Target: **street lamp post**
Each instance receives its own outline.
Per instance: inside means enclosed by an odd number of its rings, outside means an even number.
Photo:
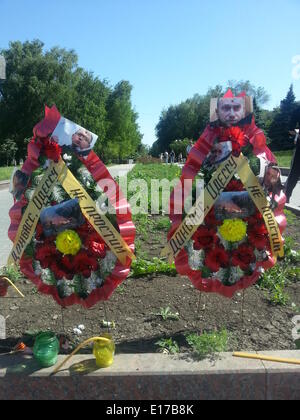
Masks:
[[[3,83],[6,79],[6,62],[4,56],[0,56],[0,92],[3,97],[2,85]]]

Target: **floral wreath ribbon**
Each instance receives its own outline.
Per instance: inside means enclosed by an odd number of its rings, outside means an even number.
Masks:
[[[62,186],[71,198],[77,198],[83,214],[123,265],[125,265],[127,257],[134,261],[135,256],[127,244],[105,215],[101,214],[96,207],[95,203],[67,167],[64,161],[60,158],[57,164],[52,162],[47,170],[26,209],[19,226],[12,250],[8,259],[8,265],[18,265],[27,246],[30,242],[34,234],[41,212],[48,200],[56,182],[60,182]]]
[[[283,240],[280,232],[279,227],[269,203],[259,182],[250,167],[246,157],[241,154],[237,158],[232,155],[219,167],[210,181],[207,185],[204,192],[204,198],[205,208],[203,209],[202,197],[198,198],[196,202],[170,239],[167,245],[162,251],[161,256],[169,258],[169,262],[173,262],[201,224],[211,209],[233,177],[237,173],[259,211],[262,215],[266,225],[269,235],[272,253],[275,259],[284,256]]]

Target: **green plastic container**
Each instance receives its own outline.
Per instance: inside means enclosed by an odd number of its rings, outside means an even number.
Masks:
[[[60,345],[59,347],[59,342],[55,334],[51,332],[44,332],[39,334],[36,338],[33,350],[34,357],[37,360],[41,367],[50,367],[56,364],[58,356]]]

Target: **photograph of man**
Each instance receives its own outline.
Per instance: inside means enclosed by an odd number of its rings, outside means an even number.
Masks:
[[[217,109],[216,111],[220,122],[226,126],[230,127],[230,126],[238,124],[241,120],[245,118],[245,98],[241,97],[235,97],[231,98],[220,98],[218,101]]]
[[[24,173],[20,170],[16,170],[13,175],[11,181],[10,187],[10,191],[14,198],[18,201],[20,200],[26,189],[28,183],[29,177]]]
[[[63,231],[69,229],[73,229],[78,227],[83,224],[85,220],[80,208],[78,199],[73,199],[45,209],[41,213],[40,218],[44,231],[46,237],[54,236]]]
[[[82,128],[81,128],[75,132],[72,136],[72,147],[76,152],[78,154],[81,156],[86,156],[90,153],[91,149],[91,146],[93,138],[92,134],[88,131]]]
[[[89,155],[95,144],[97,140],[98,136],[84,128],[67,119],[62,117],[59,122],[52,134],[51,138],[55,141],[62,147],[63,153],[67,153],[73,151],[78,155],[85,157]]]

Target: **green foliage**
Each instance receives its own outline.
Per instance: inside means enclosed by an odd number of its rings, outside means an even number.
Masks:
[[[1,50],[0,54],[4,55],[7,65],[7,79],[3,85],[3,95],[0,99],[0,144],[9,137],[17,146],[16,160],[26,156],[27,139],[31,137],[33,128],[43,117],[45,103],[49,106],[56,105],[62,115],[96,133],[99,137],[95,149],[104,159],[114,157],[121,158],[135,153],[141,145],[141,135],[136,124],[137,116],[132,107],[130,99],[131,87],[128,82],[120,82],[113,90],[106,81],[101,81],[91,73],[78,66],[78,58],[76,53],[72,50],[55,47],[47,51],[44,50],[44,45],[39,39],[31,42],[11,42],[8,49]]]
[[[295,101],[295,96],[293,90],[293,85],[291,85],[289,90],[285,99],[281,101],[280,107],[275,114],[274,118],[269,130],[268,134],[271,139],[271,146],[272,150],[285,150],[294,148],[294,144],[291,138],[289,138],[289,130],[292,130],[297,127],[295,126],[296,122],[294,118],[294,115],[297,109],[297,105]]]
[[[187,156],[187,152],[186,150],[191,141],[191,139],[188,139],[186,138],[182,140],[176,140],[170,144],[169,148],[174,150],[176,156],[177,158],[179,154],[182,153],[183,158],[186,158]]]
[[[254,97],[258,106],[265,104],[269,100],[269,96],[263,87],[256,87],[248,81],[236,81],[232,80],[228,82],[226,88],[218,85],[214,88],[210,88],[205,95],[196,94],[191,98],[177,105],[172,105],[167,109],[163,110],[156,128],[157,140],[150,151],[153,156],[157,156],[162,152],[169,149],[174,146],[175,140],[182,139],[188,139],[197,140],[209,121],[210,107],[210,99],[213,97],[220,97],[226,92],[228,88],[231,88],[235,94],[245,91],[249,95]]]
[[[0,167],[0,181],[9,180],[11,180],[10,179],[15,168],[16,167],[11,166],[9,167]]]
[[[5,266],[0,268],[0,275],[5,276],[11,280],[13,282],[18,282],[22,277],[22,275],[19,269],[13,266]]]
[[[155,230],[162,230],[168,232],[170,230],[171,224],[170,219],[167,217],[163,217],[157,222],[155,226]]]
[[[15,141],[14,141],[10,139],[6,139],[0,146],[0,157],[2,161],[5,161],[7,166],[9,166],[9,164],[14,164],[15,158],[15,157],[17,150],[18,149],[16,144]]]
[[[127,81],[121,81],[109,95],[107,103],[107,116],[108,120],[107,129],[107,134],[105,140],[99,144],[98,149],[99,154],[104,157],[105,160],[119,159],[120,160],[133,156],[140,146],[142,137],[138,129],[137,120],[138,115],[132,110],[131,98],[132,86]]]
[[[179,320],[179,314],[177,311],[176,313],[172,312],[170,307],[169,306],[165,308],[160,308],[160,312],[159,313],[155,313],[155,315],[161,317],[163,321],[172,320]]]
[[[159,258],[155,258],[151,261],[145,260],[140,258],[132,263],[130,276],[134,278],[139,277],[146,276],[152,274],[164,274],[170,276],[176,276],[177,272],[174,263],[171,265]]]
[[[206,332],[200,335],[194,333],[186,336],[187,343],[191,346],[196,357],[201,360],[207,358],[208,356],[213,357],[217,353],[223,352],[227,351],[228,347],[229,336],[228,331],[224,329],[219,332]]]
[[[175,354],[179,353],[179,347],[176,341],[171,338],[167,338],[165,339],[161,339],[155,343],[158,347],[159,346],[161,352],[166,353]]]
[[[290,168],[293,155],[293,150],[287,150],[285,151],[279,151],[274,153],[275,156],[280,167],[286,167]]]
[[[286,306],[290,299],[288,295],[284,290],[290,281],[300,281],[300,268],[298,265],[300,261],[300,252],[292,249],[294,242],[292,238],[286,238],[285,247],[285,257],[283,261],[277,264],[272,268],[264,273],[258,283],[258,286],[262,289],[267,291],[266,295],[270,302],[275,305]]]

